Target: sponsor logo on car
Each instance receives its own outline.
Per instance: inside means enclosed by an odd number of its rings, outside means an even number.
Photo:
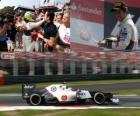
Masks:
[[[67,96],[66,95],[62,95],[61,99],[64,101],[68,100],[67,99]]]
[[[57,88],[55,87],[51,87],[51,91],[54,92],[56,92]]]

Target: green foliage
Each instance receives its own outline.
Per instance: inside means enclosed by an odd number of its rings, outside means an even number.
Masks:
[[[2,9],[0,9],[0,13],[3,14],[12,14],[10,15],[14,14],[14,6],[10,7],[12,6],[7,6]]]

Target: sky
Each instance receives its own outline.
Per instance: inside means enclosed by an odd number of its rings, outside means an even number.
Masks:
[[[45,0],[1,0],[0,3],[0,9],[6,6],[16,6],[20,5],[32,8],[33,6],[34,5],[38,7],[41,3],[41,2]],[[53,1],[66,2],[71,0],[50,0],[51,2]],[[46,1],[47,1],[48,0],[46,0]]]

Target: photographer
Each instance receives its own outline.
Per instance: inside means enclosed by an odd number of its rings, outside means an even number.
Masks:
[[[6,34],[8,29],[10,29],[10,27],[9,22],[7,17],[3,15],[1,15],[0,18],[0,51],[8,51],[7,46],[7,35]]]

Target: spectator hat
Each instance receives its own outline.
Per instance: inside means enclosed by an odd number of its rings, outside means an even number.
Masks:
[[[127,11],[126,10],[128,9],[127,4],[121,1],[122,2],[115,2],[113,8],[110,10],[113,12],[119,10]]]

